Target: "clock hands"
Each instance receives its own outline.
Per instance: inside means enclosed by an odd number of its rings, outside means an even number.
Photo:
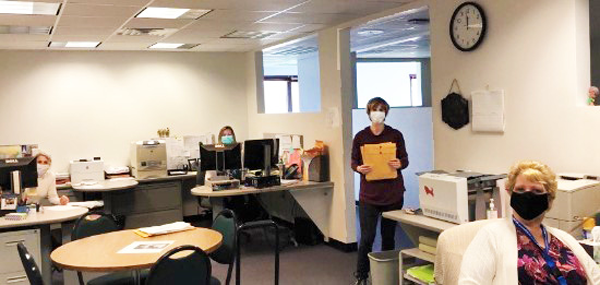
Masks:
[[[469,28],[469,18],[470,17],[466,16],[466,25],[467,31]]]

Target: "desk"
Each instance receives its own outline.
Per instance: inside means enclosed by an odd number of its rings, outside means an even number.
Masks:
[[[70,242],[54,250],[51,255],[51,259],[59,266],[65,269],[78,271],[107,272],[126,270],[133,270],[138,271],[145,268],[149,268],[166,252],[176,247],[183,245],[194,245],[209,253],[215,250],[221,245],[223,237],[220,233],[214,230],[205,228],[194,228],[196,229],[176,233],[146,238],[143,238],[134,233],[134,230],[123,230],[89,237]],[[174,241],[174,243],[164,249],[159,253],[143,253],[129,254],[118,253],[118,251],[136,241]]]
[[[67,221],[74,220],[88,212],[88,208],[78,207],[51,206],[47,207],[44,207],[44,213],[37,213],[34,215],[29,215],[26,220],[18,221],[10,221],[0,217],[0,231],[6,232],[31,227],[40,228],[40,233],[41,273],[45,284],[51,284],[51,263],[50,258],[51,242],[50,225],[60,223]]]
[[[92,185],[86,185],[76,184],[72,185],[72,188],[77,191],[84,192],[101,192],[114,191],[128,189],[133,188],[139,184],[138,181],[133,178],[116,178],[110,179],[100,181],[96,184]]]
[[[299,181],[295,183],[258,189],[251,187],[242,187],[238,189],[234,189],[214,191],[208,186],[202,186],[196,187],[191,190],[192,195],[197,196],[210,198],[213,209],[213,215],[218,214],[223,208],[223,199],[226,197],[273,192],[282,191],[288,191],[298,203],[324,235],[326,240],[330,237],[329,230],[330,211],[332,203],[333,182],[323,182]]]
[[[442,231],[458,225],[452,223],[428,217],[421,214],[408,214],[403,210],[397,210],[393,211],[385,212],[381,215],[385,218],[399,222],[401,227],[415,246],[415,248],[405,249],[400,251],[399,264],[400,280],[406,278],[404,270],[407,269],[404,262],[405,257],[410,257],[429,262],[434,263],[435,259],[435,255],[427,252],[421,251],[418,247],[419,243],[418,236],[425,236],[436,239]]]

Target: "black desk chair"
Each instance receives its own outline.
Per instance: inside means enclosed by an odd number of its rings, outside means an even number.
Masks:
[[[122,229],[113,215],[100,212],[89,212],[82,216],[75,222],[71,236],[71,241],[91,236],[110,232],[120,230]],[[88,281],[87,285],[100,285],[109,284],[118,285],[135,284],[134,279],[131,272],[125,271],[107,274]],[[83,278],[82,272],[77,271],[79,282],[80,285],[85,285]],[[141,275],[142,281],[147,276],[148,272],[146,269]]]
[[[29,253],[24,244],[21,242],[17,244],[18,252],[27,276],[31,285],[44,285],[42,278],[39,268],[36,264],[34,259]]]
[[[211,259],[221,264],[229,264],[225,285],[229,285],[230,283],[232,271],[235,260],[237,241],[237,231],[238,227],[236,215],[232,210],[225,209],[217,215],[213,222],[212,229],[221,233],[223,237],[222,245],[215,251],[209,254]],[[218,284],[218,280],[212,277],[211,284]]]
[[[146,285],[156,285],[173,284],[184,285],[188,284],[201,285],[210,285],[211,275],[211,263],[207,254],[201,249],[195,246],[189,245],[184,245],[173,249],[165,254],[153,265],[147,278]],[[172,256],[183,251],[193,251],[189,254],[179,258]]]

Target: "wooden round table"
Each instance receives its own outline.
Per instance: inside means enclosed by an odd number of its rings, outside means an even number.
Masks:
[[[223,237],[220,233],[214,230],[206,228],[196,228],[194,229],[176,233],[146,238],[143,238],[133,232],[135,230],[124,230],[93,236],[70,242],[58,248],[51,253],[51,258],[53,262],[64,269],[80,271],[108,272],[126,270],[134,270],[137,276],[140,269],[149,268],[166,252],[181,245],[194,245],[209,253],[215,250],[221,245]],[[117,253],[122,249],[136,241],[140,242],[173,241],[173,243],[165,248],[160,253]]]

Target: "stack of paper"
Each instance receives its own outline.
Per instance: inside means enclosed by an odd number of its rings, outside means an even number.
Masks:
[[[27,217],[27,213],[10,213],[5,215],[5,219],[8,220],[16,221],[25,220]]]
[[[430,253],[435,255],[436,253],[437,240],[436,239],[423,236],[419,236],[419,243],[418,248],[422,251]]]
[[[104,202],[102,201],[86,201],[84,202],[69,202],[68,205],[71,206],[80,207],[84,207],[90,209],[103,207],[104,206]]]
[[[396,158],[396,144],[389,142],[390,143],[370,144],[361,145],[361,150],[363,165],[367,165],[372,167],[372,171],[367,174],[365,178],[369,181],[388,179],[396,179],[398,174],[397,170],[389,165],[389,161]]]
[[[148,237],[167,234],[179,232],[187,230],[194,229],[195,228],[188,223],[184,222],[176,222],[172,223],[159,226],[155,226],[136,229],[135,233],[143,237]]]
[[[411,277],[427,284],[435,284],[434,277],[434,265],[432,264],[426,264],[428,265],[418,266],[412,267],[407,270],[407,275]]]

